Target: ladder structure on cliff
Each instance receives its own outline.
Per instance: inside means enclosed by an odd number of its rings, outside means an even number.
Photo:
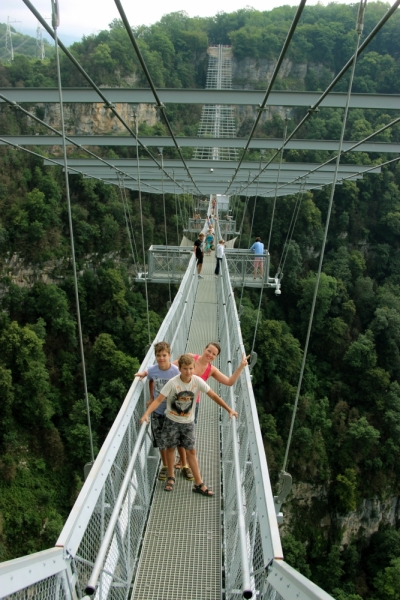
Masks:
[[[202,109],[201,119],[198,132],[198,137],[205,138],[234,138],[236,135],[236,125],[234,115],[234,109],[232,105],[210,104],[205,104]],[[206,89],[213,90],[228,90],[232,89],[232,50],[230,46],[217,45],[219,46],[209,46],[208,51],[209,59],[206,84]],[[194,159],[213,160],[237,160],[237,149],[229,147],[196,147],[194,155]]]

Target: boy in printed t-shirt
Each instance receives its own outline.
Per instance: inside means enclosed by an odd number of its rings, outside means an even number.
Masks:
[[[150,404],[139,423],[149,422],[149,417],[166,398],[167,407],[165,413],[165,420],[162,433],[163,445],[166,449],[168,476],[164,490],[169,492],[173,490],[175,482],[174,469],[175,448],[181,446],[186,449],[187,458],[193,473],[195,484],[191,491],[207,496],[212,496],[213,492],[203,483],[200,472],[195,449],[195,429],[194,422],[196,398],[200,391],[204,392],[214,401],[228,412],[231,417],[239,414],[232,409],[199,377],[194,374],[195,363],[192,356],[185,354],[180,357],[178,362],[180,374],[172,378],[162,389],[160,395]]]
[[[177,366],[171,363],[171,350],[170,345],[166,342],[160,342],[155,345],[155,355],[157,363],[148,368],[148,376],[150,399],[147,404],[148,407],[159,395],[161,390],[171,378],[179,374],[179,370]],[[168,472],[166,458],[166,450],[163,444],[161,435],[165,419],[164,413],[166,409],[166,402],[162,402],[156,409],[153,414],[151,420],[151,424],[154,441],[154,446],[159,448],[162,461],[163,464],[158,477],[159,480],[166,480]],[[180,457],[181,465],[185,465],[180,472],[190,481],[194,480],[192,472],[186,461],[186,453],[184,448],[179,447],[178,450]]]

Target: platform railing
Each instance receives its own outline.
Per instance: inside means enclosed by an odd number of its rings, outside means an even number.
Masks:
[[[159,463],[159,451],[153,448],[148,429],[144,432],[139,423],[139,417],[143,414],[148,397],[148,386],[135,378],[128,393],[61,533],[54,549],[0,564],[0,595],[17,599],[38,598],[45,600],[75,600],[94,590],[96,600],[125,600],[129,597],[132,580],[135,574],[142,538],[150,506]],[[185,351],[198,281],[193,253],[189,265],[174,301],[154,341],[164,340],[171,343],[174,357]],[[141,366],[142,371],[154,363],[154,350],[152,345]],[[102,558],[101,565],[97,559],[101,554]]]
[[[151,281],[159,281],[167,283],[169,281],[173,282],[181,281],[185,274],[191,258],[193,254],[193,247],[171,246],[162,246],[152,245],[148,252],[148,271],[147,278]]]
[[[195,232],[200,233],[204,227],[205,225],[206,220],[203,216],[199,219],[189,218],[188,221],[188,225],[186,230],[184,231]]]
[[[222,219],[218,221],[220,229],[220,232],[222,236],[223,237],[228,234],[235,234],[236,232],[236,220],[230,220]]]

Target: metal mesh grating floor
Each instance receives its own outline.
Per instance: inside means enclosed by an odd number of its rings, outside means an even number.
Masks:
[[[192,492],[192,482],[186,481],[176,470],[176,484],[173,493],[163,492],[164,482],[157,482],[131,600],[216,600],[221,598],[221,517],[219,417],[218,406],[207,397],[202,397],[196,433],[196,442],[200,468],[204,481],[215,493],[214,498],[206,498]],[[214,272],[215,260],[213,255],[205,258],[202,274],[204,278],[199,283],[187,347],[188,352],[201,353],[207,343],[212,340],[217,341],[217,310]],[[213,379],[210,386],[216,390],[217,384]]]

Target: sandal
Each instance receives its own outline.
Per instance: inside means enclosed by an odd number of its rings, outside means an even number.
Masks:
[[[194,481],[194,478],[193,473],[190,467],[188,466],[184,466],[186,467],[182,467],[181,472],[184,477],[189,481]]]
[[[179,470],[180,469],[182,468],[181,462],[179,458],[178,461],[175,463],[174,468]]]
[[[173,491],[175,483],[175,477],[169,477],[168,476],[166,485],[164,487],[164,491],[171,492]]]
[[[158,480],[163,481],[164,481],[167,479],[168,471],[168,467],[163,465],[160,471],[158,476]]]
[[[206,487],[203,491],[202,487],[205,485],[203,482],[198,485],[195,484],[192,490],[194,493],[198,493],[205,496],[210,496],[208,497],[214,496],[212,490]]]

